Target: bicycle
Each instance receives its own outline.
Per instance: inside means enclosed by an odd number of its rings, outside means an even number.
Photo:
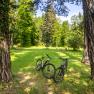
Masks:
[[[47,53],[46,56],[42,57],[41,58],[37,60],[36,65],[36,70],[39,71],[41,70],[44,77],[48,78],[49,79],[53,78],[53,77],[55,74],[55,67],[50,61],[51,58]]]
[[[61,66],[59,67],[55,70],[55,74],[53,79],[57,84],[57,82],[61,82],[64,78],[65,73],[67,70],[68,63],[68,59],[66,57],[65,59],[61,58],[59,58],[63,60],[63,64],[59,65]]]

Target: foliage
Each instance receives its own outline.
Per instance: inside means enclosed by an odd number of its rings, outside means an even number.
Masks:
[[[18,20],[18,24],[19,32],[21,32],[21,40],[22,44],[21,42],[22,46],[27,46],[36,45],[37,43],[37,39],[38,41],[37,36],[37,32],[35,24],[33,20],[34,19],[33,16],[33,12],[32,14],[30,10],[29,10],[31,6],[30,6],[29,2],[32,2],[29,0],[25,1],[21,0],[19,3],[18,13],[19,19]]]
[[[54,27],[54,24],[56,20],[56,17],[54,11],[52,7],[52,5],[51,5],[49,6],[48,7],[48,8],[44,16],[44,21],[41,29],[42,31],[42,40],[46,46],[48,46],[52,45],[53,35],[55,31],[53,27]]]
[[[36,17],[35,20],[36,24],[35,22],[36,28],[37,32],[38,31],[37,35],[38,39],[38,45],[43,45],[42,42],[42,32],[41,27],[43,24],[43,18],[41,17]]]
[[[69,47],[73,48],[73,50],[77,50],[81,47],[81,43],[82,41],[80,37],[79,38],[78,34],[74,33],[75,32],[69,31],[71,32],[69,37],[67,38],[67,42]]]
[[[34,6],[35,10],[40,9],[42,11],[46,11],[48,6],[52,4],[53,8],[54,9],[56,14],[63,16],[67,16],[69,12],[69,10],[67,6],[66,7],[65,3],[69,3],[78,5],[81,4],[82,0],[34,0],[33,4],[34,2]]]
[[[61,45],[60,40],[61,36],[60,38],[61,35],[62,27],[60,23],[59,19],[56,19],[55,23],[54,21],[54,27],[53,25],[54,31],[53,37],[52,46],[59,47],[57,46],[61,46],[60,43]]]
[[[60,40],[61,46],[67,45],[66,44],[66,40],[68,36],[69,38],[69,32],[70,34],[69,29],[69,25],[68,21],[64,21],[62,24],[61,39]]]
[[[15,0],[13,1],[12,2],[13,5],[17,5],[19,7],[13,8],[15,7],[10,7],[10,22],[11,40],[12,44],[18,45],[19,43],[22,46],[30,46],[39,45],[54,46],[70,46],[69,43],[70,45],[69,41],[73,41],[72,40],[76,42],[77,40],[77,39],[73,37],[76,33],[78,39],[80,42],[79,47],[83,47],[80,45],[83,45],[83,37],[82,39],[83,33],[82,34],[83,29],[83,24],[82,20],[83,18],[81,14],[80,14],[77,16],[73,16],[71,20],[72,24],[68,23],[68,21],[64,21],[62,24],[58,18],[57,18],[55,13],[56,13],[55,9],[53,7],[53,3],[50,3],[48,4],[44,14],[43,13],[42,17],[37,17],[32,9],[30,8],[34,6],[33,5],[31,6],[31,0],[26,0],[28,1],[22,0],[18,1],[18,3],[15,3]],[[73,33],[74,31],[74,35]]]
[[[81,47],[83,47],[83,39],[84,41],[83,36],[83,29],[82,25],[83,27],[82,21],[83,23],[83,19],[80,13],[79,14],[78,16],[73,15],[75,16],[72,16],[71,20],[72,18],[72,22],[71,26],[70,31],[66,40],[67,41],[67,45],[71,47],[75,50],[76,50]]]
[[[0,36],[3,35],[4,35],[4,33],[9,33],[9,29],[8,24],[9,26],[9,19],[8,21],[9,17],[8,12],[9,12],[9,8],[8,4],[9,6],[9,1],[7,0],[8,1],[3,1],[1,0],[0,3]],[[8,28],[7,29],[6,32],[5,32],[4,27]]]

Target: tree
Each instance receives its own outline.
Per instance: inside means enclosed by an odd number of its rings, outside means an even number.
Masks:
[[[69,32],[70,34],[69,29],[69,25],[68,21],[64,21],[62,24],[62,25],[61,38],[60,36],[61,40],[60,38],[61,46],[65,46],[66,44],[66,38],[69,37]]]
[[[84,24],[85,30],[84,28],[85,32],[84,30],[85,36],[86,41],[85,39],[86,42],[86,46],[88,54],[89,60],[90,60],[91,74],[91,79],[94,79],[94,0],[87,0],[89,1],[83,0],[83,4],[84,18]]]
[[[83,27],[80,26],[82,26],[83,16],[81,16],[80,12],[77,16],[75,15],[71,17],[71,23],[72,21],[71,26],[70,30],[71,29],[70,31],[70,35],[69,40],[68,40],[71,47],[75,50],[80,49],[78,48],[83,47]]]
[[[55,13],[52,7],[52,5],[48,5],[50,6],[47,6],[47,10],[44,17],[44,22],[41,29],[42,31],[42,40],[46,46],[48,46],[52,45],[53,37],[53,35],[55,31],[53,27],[54,27],[55,19],[56,21]]]
[[[39,45],[43,45],[42,42],[42,32],[41,27],[43,23],[43,17],[36,17],[35,20],[36,24],[35,22],[36,28],[37,32],[38,30],[37,34],[38,42],[37,40],[38,44]]]
[[[9,2],[10,4],[9,0],[0,0],[0,80],[3,81],[7,82],[11,80],[12,76],[11,72],[11,68],[10,53],[10,39],[9,24],[9,14],[8,16],[9,10]]]
[[[37,32],[35,24],[33,18],[34,20],[33,14],[33,10],[32,13],[30,7],[32,6],[30,4],[31,0],[26,0],[28,1],[24,0],[20,0],[19,4],[18,13],[19,19],[18,20],[18,24],[19,32],[21,32],[21,45],[23,46],[27,46],[36,45],[37,43],[37,39],[38,41],[37,36]]]
[[[63,46],[61,44],[61,40],[62,30],[62,26],[59,20],[60,19],[56,19],[54,23],[53,28],[54,32],[52,36],[53,38],[52,42],[52,46],[58,47],[59,46]]]

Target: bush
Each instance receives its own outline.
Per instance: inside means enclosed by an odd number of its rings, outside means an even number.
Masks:
[[[76,34],[71,34],[70,37],[67,38],[67,45],[72,48],[74,49],[72,50],[78,50],[80,46],[81,48],[82,46],[82,38]]]

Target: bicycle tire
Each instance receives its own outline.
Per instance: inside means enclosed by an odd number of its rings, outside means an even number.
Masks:
[[[61,68],[57,68],[55,72],[54,79],[55,82],[57,83],[62,82],[62,81],[64,77],[64,71],[62,74],[62,69]]]
[[[39,58],[36,62],[36,70],[39,71],[40,71],[40,70],[42,67],[42,60],[40,59]]]
[[[43,66],[42,72],[44,77],[48,79],[50,79],[54,77],[55,73],[55,66],[53,64],[49,63],[47,63],[47,64]]]

